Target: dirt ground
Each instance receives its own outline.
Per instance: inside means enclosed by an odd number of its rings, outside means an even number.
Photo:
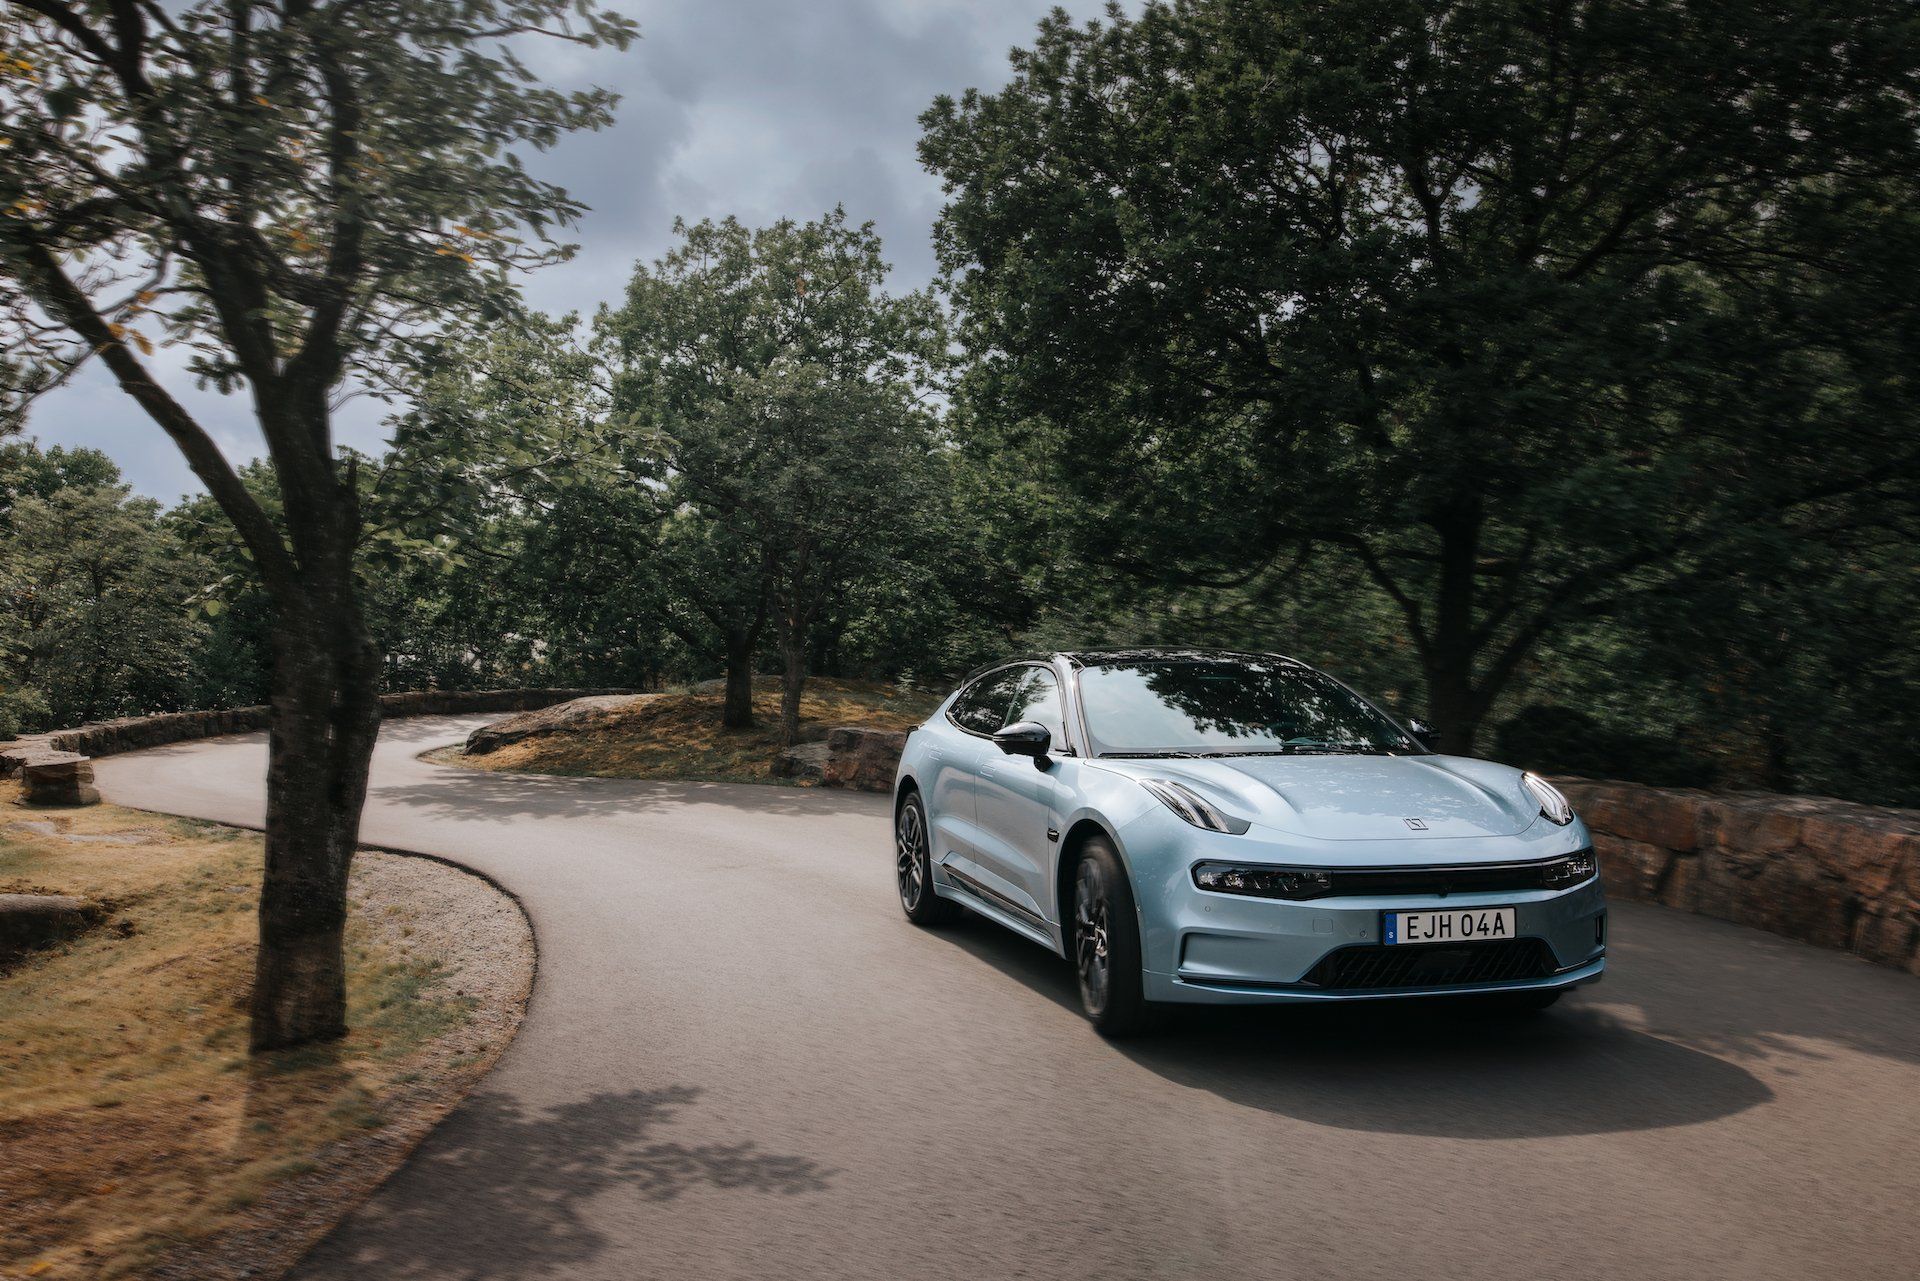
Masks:
[[[15,785],[0,783],[0,892],[72,893],[106,905],[101,925],[0,974],[0,1277],[217,1279],[277,1277],[397,1165],[496,1059],[521,1022],[535,964],[531,933],[516,903],[485,881],[438,862],[363,851],[355,863],[349,943],[350,1036],[333,1045],[259,1057],[246,1054],[246,1004],[251,978],[262,845],[257,834],[103,806],[65,811],[21,807]]]
[[[429,761],[484,770],[576,776],[744,782],[781,782],[772,769],[779,752],[779,682],[755,681],[753,728],[729,731],[720,725],[722,698],[718,693],[638,695],[615,714],[595,718],[583,728],[525,739],[481,756],[467,756],[458,746],[427,753]],[[938,702],[937,697],[877,683],[814,678],[804,688],[801,710],[802,736],[823,736],[826,730],[843,724],[902,731],[920,723]]]

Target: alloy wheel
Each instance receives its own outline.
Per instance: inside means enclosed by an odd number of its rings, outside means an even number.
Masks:
[[[1090,862],[1082,862],[1076,877],[1075,910],[1076,961],[1084,1001],[1089,1011],[1096,1013],[1105,1008],[1109,986],[1110,960],[1108,932],[1109,910],[1108,898]]]
[[[918,804],[909,803],[902,806],[896,826],[897,872],[899,891],[903,906],[910,912],[917,908],[925,890],[928,868],[926,831],[922,814]]]

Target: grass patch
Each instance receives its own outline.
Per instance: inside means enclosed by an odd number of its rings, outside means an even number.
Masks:
[[[780,753],[778,681],[756,681],[754,694],[755,726],[744,730],[725,730],[720,723],[723,699],[719,694],[665,694],[637,697],[626,710],[576,731],[550,734],[509,744],[483,756],[469,757],[457,746],[428,753],[428,760],[479,769],[569,776],[743,782],[784,782],[772,776],[773,763]],[[877,683],[814,678],[805,685],[801,706],[802,738],[844,724],[903,730],[919,724],[939,704],[936,696]]]
[[[228,1230],[278,1183],[316,1171],[331,1143],[383,1124],[383,1102],[412,1066],[410,1056],[466,1021],[471,1003],[438,984],[435,964],[401,955],[360,912],[349,932],[351,1035],[338,1044],[255,1058],[246,1053],[246,1006],[251,983],[262,850],[258,835],[101,806],[60,812],[18,808],[16,785],[0,784],[0,890],[73,893],[110,905],[107,924],[0,974],[0,1276],[54,1278],[138,1276],[171,1252]],[[85,839],[119,833],[121,843]]]

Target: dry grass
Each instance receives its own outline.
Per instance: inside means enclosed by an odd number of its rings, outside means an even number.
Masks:
[[[783,782],[770,772],[779,752],[779,683],[756,681],[754,700],[757,725],[747,730],[726,730],[720,724],[722,697],[717,694],[665,694],[639,697],[614,717],[579,731],[527,739],[479,757],[468,757],[457,747],[429,753],[428,759],[477,769],[575,776],[749,782]],[[921,722],[939,701],[935,697],[882,684],[814,678],[805,685],[801,708],[802,736],[849,723],[901,731]]]
[[[0,783],[0,890],[75,893],[110,905],[106,925],[0,975],[0,1277],[66,1278],[173,1274],[171,1262],[223,1235],[259,1228],[248,1213],[289,1183],[341,1185],[338,1167],[355,1159],[353,1142],[395,1121],[394,1095],[417,1094],[423,1062],[446,1037],[468,1021],[474,1002],[443,984],[437,961],[408,955],[405,925],[362,910],[349,932],[351,1036],[336,1045],[254,1059],[244,1045],[262,848],[255,834],[106,807],[44,812],[17,807],[17,787]],[[343,1206],[304,1225],[276,1212],[296,1251]],[[217,1262],[197,1265],[192,1276],[244,1275]],[[247,1263],[272,1276],[294,1255]],[[361,1195],[392,1161],[346,1190]]]

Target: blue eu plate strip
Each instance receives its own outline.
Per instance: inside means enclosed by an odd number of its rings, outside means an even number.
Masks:
[[[1384,943],[1390,945],[1398,943],[1398,914],[1390,912],[1384,915],[1384,924],[1383,929]]]

